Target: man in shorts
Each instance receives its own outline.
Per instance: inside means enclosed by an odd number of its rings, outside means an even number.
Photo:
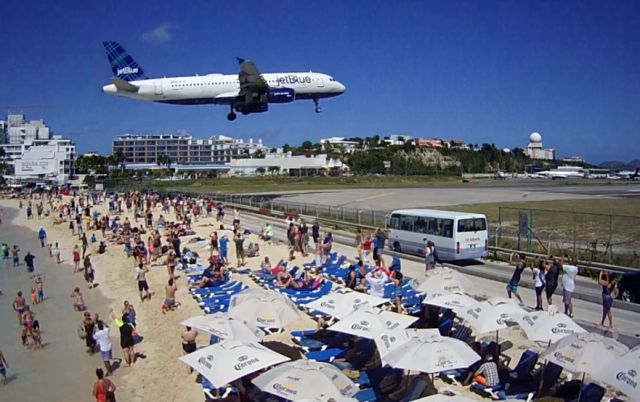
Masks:
[[[141,261],[135,271],[136,272],[136,276],[141,302],[148,298],[149,299],[152,297],[149,291],[149,287],[146,278],[146,274],[149,270]]]
[[[506,287],[507,293],[509,298],[511,298],[512,294],[516,297],[521,305],[523,302],[518,292],[518,288],[522,273],[526,267],[526,259],[524,255],[516,254],[516,260],[515,269],[511,278]],[[510,260],[513,260],[514,254],[511,254]]]
[[[106,370],[106,375],[109,376],[112,374],[111,362],[112,358],[112,346],[109,332],[109,328],[103,321],[99,320],[97,322],[97,329],[93,335],[87,333],[87,336],[92,336],[99,346],[101,358],[104,363]]]
[[[23,294],[20,290],[17,294],[17,296],[14,300],[13,305],[14,311],[16,312],[19,324],[22,325],[22,318],[24,311],[25,313],[26,301],[24,297],[23,298]]]
[[[34,256],[29,252],[28,251],[24,258],[25,263],[27,267],[27,271],[31,274],[34,272],[35,268],[34,269],[34,264],[35,256]]]
[[[166,311],[173,310],[178,306],[175,300],[175,294],[177,290],[177,287],[174,282],[173,278],[170,278],[165,286],[165,299],[162,308],[163,315]]]
[[[563,291],[563,295],[564,313],[570,317],[574,317],[573,316],[572,296],[575,290],[575,280],[579,270],[577,264],[576,258],[570,259],[570,264],[563,264],[563,272],[562,279]],[[568,256],[565,256],[565,259],[568,259]]]

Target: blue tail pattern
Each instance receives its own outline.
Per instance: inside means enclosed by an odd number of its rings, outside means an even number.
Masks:
[[[138,64],[126,51],[118,42],[112,41],[105,41],[103,43],[114,75],[117,77],[126,81],[133,81],[147,78],[146,77],[142,69]]]

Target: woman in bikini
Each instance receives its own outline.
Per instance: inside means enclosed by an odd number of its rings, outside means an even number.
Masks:
[[[192,328],[193,327],[186,326],[184,330],[183,330],[181,334],[182,342],[182,347],[185,354],[189,354],[195,351],[197,347],[196,343],[196,339],[198,335],[198,331]],[[187,372],[190,374],[194,370],[189,366],[187,366]]]
[[[104,378],[104,371],[99,367],[96,371],[97,381],[94,383],[93,388],[92,395],[96,398],[96,402],[106,402],[115,401],[113,394],[117,388],[114,383],[108,379]]]

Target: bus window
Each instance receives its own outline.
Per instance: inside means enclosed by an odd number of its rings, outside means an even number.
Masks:
[[[391,216],[389,224],[390,229],[400,229],[400,216],[396,214],[395,214]]]
[[[458,232],[467,232],[482,231],[486,230],[486,223],[485,219],[481,218],[470,218],[466,219],[462,219],[458,220]]]
[[[414,231],[418,233],[423,233],[423,234],[427,233],[427,222],[425,218],[421,217],[417,217],[414,223]]]
[[[437,222],[436,218],[426,218],[427,222],[427,233],[433,235],[437,235]]]
[[[443,232],[443,236],[445,237],[452,238],[453,236],[453,220],[451,219],[444,219]]]
[[[407,231],[413,231],[414,217],[405,215],[401,215],[400,220],[400,230]]]

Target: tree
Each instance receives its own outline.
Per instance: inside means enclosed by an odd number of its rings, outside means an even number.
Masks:
[[[257,159],[263,159],[265,158],[265,154],[263,150],[262,149],[258,149],[257,151],[253,153],[252,158]]]
[[[268,169],[268,170],[271,175],[274,175],[279,174],[280,171],[280,167],[278,166],[270,166]]]
[[[167,169],[170,169],[171,167],[172,162],[171,158],[167,155],[166,154],[162,154],[157,156],[156,162],[158,166],[166,166]]]
[[[265,173],[265,168],[263,167],[258,167],[256,170],[256,174],[259,175],[264,175]]]
[[[306,140],[302,143],[301,148],[304,150],[312,150],[313,148],[313,143],[311,141],[307,140]]]

